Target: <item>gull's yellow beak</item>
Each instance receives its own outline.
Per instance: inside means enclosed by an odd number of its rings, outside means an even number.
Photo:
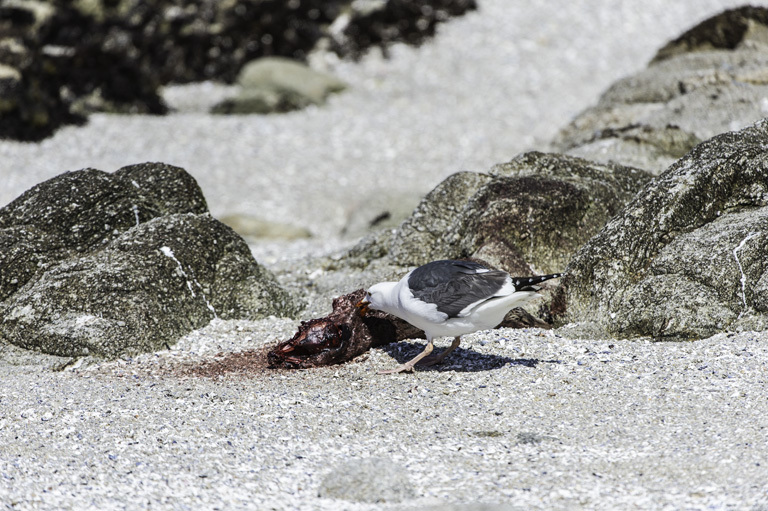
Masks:
[[[371,302],[369,302],[365,300],[361,300],[356,304],[356,308],[357,308],[360,315],[365,317],[368,312],[370,303]]]

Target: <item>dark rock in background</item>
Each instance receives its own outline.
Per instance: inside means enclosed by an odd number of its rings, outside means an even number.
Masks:
[[[380,47],[386,53],[388,46],[395,42],[403,42],[418,46],[428,38],[434,36],[438,23],[477,8],[477,2],[473,0],[445,0],[437,2],[429,0],[390,0],[384,1],[370,0],[362,3],[365,7],[352,11],[347,20],[336,21],[339,26],[333,34],[331,48],[342,56],[350,55],[355,58],[359,58],[372,46]]]
[[[34,141],[50,136],[60,125],[84,123],[88,113],[95,111],[162,114],[168,111],[157,92],[160,82],[147,61],[141,58],[128,33],[115,24],[104,21],[103,15],[82,11],[70,2],[49,1],[11,2],[0,6],[0,63],[12,67],[20,77],[20,88],[14,90],[0,89],[0,137]]]
[[[617,82],[604,93],[597,105],[586,110],[563,129],[554,142],[555,150],[603,162],[612,161],[645,169],[658,174],[700,142],[723,132],[745,127],[768,115],[768,23],[768,7],[745,7],[728,11],[703,22],[660,50],[647,69]]]
[[[216,317],[224,319],[253,319],[270,315],[293,316],[298,310],[297,304],[253,258],[245,242],[228,227],[208,215],[205,200],[195,180],[182,169],[162,164],[144,164],[125,167],[111,175],[94,169],[66,173],[34,187],[0,211],[0,267],[4,268],[0,280],[0,337],[18,346],[63,356],[98,355],[108,357],[160,349]]]
[[[701,51],[707,52],[713,49],[722,49],[731,50],[736,49],[749,41],[758,41],[764,44],[768,44],[768,11],[765,7],[743,6],[743,7],[727,10],[700,23],[666,45],[658,51],[652,62],[656,62],[670,58],[677,55]]]
[[[560,322],[591,322],[615,336],[651,336],[657,339],[680,340],[706,337],[724,330],[768,329],[768,142],[768,122],[761,121],[741,131],[723,134],[703,143],[652,181],[571,260],[557,298],[553,302],[553,310]]]
[[[57,127],[64,124],[76,124],[85,122],[85,118],[70,111],[70,105],[61,96],[59,89],[62,83],[59,79],[50,79],[55,64],[48,61],[55,60],[55,56],[50,56],[43,52],[42,45],[35,46],[30,41],[40,36],[40,27],[47,24],[53,10],[42,5],[38,10],[31,5],[10,5],[0,4],[0,138],[12,138],[22,140],[37,140],[50,136]]]
[[[86,114],[96,111],[161,114],[168,110],[157,92],[161,84],[211,80],[233,81],[246,62],[266,56],[282,56],[303,61],[322,38],[325,46],[342,55],[358,55],[373,45],[384,46],[396,41],[417,43],[434,34],[436,23],[476,7],[475,0],[423,0],[416,2],[390,0],[363,14],[351,8],[351,0],[236,0],[232,2],[177,0],[129,0],[78,2],[59,0],[0,3],[0,137],[32,141],[50,136],[60,125],[84,122]],[[335,38],[330,26],[343,15],[344,39]]]

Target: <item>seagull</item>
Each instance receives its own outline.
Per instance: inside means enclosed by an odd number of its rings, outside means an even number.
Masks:
[[[413,270],[397,282],[381,282],[370,287],[363,300],[357,304],[362,314],[369,308],[386,312],[402,319],[425,332],[427,341],[425,349],[416,357],[392,370],[381,371],[380,374],[412,372],[415,365],[431,354],[435,337],[454,336],[451,347],[421,363],[425,365],[439,364],[454,350],[459,346],[461,335],[495,327],[502,322],[508,311],[525,303],[538,296],[539,283],[561,277],[563,273],[526,277],[512,277],[505,271],[489,268],[476,262],[463,260],[440,260],[428,263]]]

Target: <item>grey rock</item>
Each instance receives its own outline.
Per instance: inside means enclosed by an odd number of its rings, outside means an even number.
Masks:
[[[32,0],[7,0],[2,7],[9,14],[15,14],[15,18],[22,21],[18,25],[24,25],[26,29],[34,36],[38,36],[42,28],[54,18],[56,8],[48,2]]]
[[[162,349],[190,331],[203,326],[216,317],[224,319],[253,319],[270,315],[291,315],[296,313],[295,304],[267,272],[254,261],[245,242],[230,229],[208,215],[182,214],[159,217],[129,230],[102,249],[91,254],[66,260],[39,275],[2,304],[2,336],[15,345],[61,356],[99,355],[108,358]]]
[[[247,63],[243,68],[237,80],[242,89],[239,95],[225,100],[213,107],[212,113],[236,114],[284,112],[304,108],[310,105],[322,105],[330,94],[344,90],[347,86],[342,81],[329,74],[313,70],[308,66],[290,59],[278,57],[266,57]]]
[[[558,297],[553,301],[553,309],[560,322],[593,322],[615,336],[651,336],[657,339],[679,340],[701,338],[725,330],[766,329],[768,266],[768,150],[768,122],[761,121],[747,129],[720,135],[701,144],[649,184],[587,244],[571,260]]]
[[[558,334],[569,339],[610,339],[611,335],[606,330],[602,328],[596,323],[592,321],[584,321],[580,322],[572,322],[561,326],[555,330]]]
[[[88,169],[65,173],[35,186],[0,210],[0,266],[4,270],[0,276],[0,300],[4,299],[21,287],[37,273],[62,260],[99,248],[129,229],[158,216],[180,213],[207,213],[207,205],[203,194],[193,177],[180,168],[160,163],[146,163],[125,167],[111,174],[95,169]]]
[[[78,359],[71,357],[61,357],[21,348],[12,344],[0,336],[0,360],[4,364],[15,366],[27,366],[43,368],[53,371],[60,371],[71,365],[75,361],[84,359]]]
[[[37,140],[51,134],[62,123],[82,123],[84,119],[70,111],[67,100],[56,82],[59,74],[58,64],[63,58],[45,53],[41,47],[36,47],[32,41],[40,36],[40,28],[51,23],[50,14],[54,8],[43,2],[0,2],[0,114],[2,118],[0,125],[0,139],[9,138],[28,141]],[[23,20],[23,22],[11,23],[7,20]]]
[[[688,152],[701,141],[698,137],[679,128],[671,125],[654,128],[650,126],[634,124],[634,118],[630,115],[625,125],[619,128],[608,128],[596,130],[587,135],[592,126],[587,127],[582,133],[584,137],[575,145],[565,148],[567,154],[601,162],[619,162],[624,165],[645,169],[654,173],[666,168]],[[598,123],[603,120],[590,119],[590,114],[584,113],[580,120]]]
[[[651,176],[644,171],[615,164],[601,164],[565,155],[532,152],[520,156],[505,164],[494,166],[491,170],[493,180],[484,186],[472,197],[463,213],[465,220],[458,230],[460,253],[482,258],[512,271],[526,273],[530,272],[553,273],[562,271],[574,252],[603,227],[606,221],[620,210]]]
[[[662,49],[646,69],[615,83],[603,94],[597,105],[586,110],[561,131],[553,143],[554,149],[602,162],[613,161],[646,169],[658,174],[701,141],[727,131],[745,127],[768,115],[764,99],[768,93],[768,45],[764,36],[768,31],[768,9],[747,7],[729,11],[705,21]]]
[[[470,198],[477,192],[480,187],[491,179],[488,175],[469,172],[459,172],[448,177],[429,192],[413,212],[397,231],[388,252],[392,260],[402,265],[421,265],[433,260],[454,257],[449,236],[461,219],[461,214]]]
[[[323,478],[319,490],[319,497],[337,499],[355,502],[384,503],[395,503],[414,498],[415,494],[407,472],[403,467],[389,460],[377,458],[366,458],[353,460],[336,466]]]
[[[363,269],[379,263],[387,264],[389,262],[388,253],[388,249],[392,244],[396,231],[393,229],[381,229],[365,236],[358,242],[340,258],[340,262],[345,266]]]
[[[385,11],[387,2],[386,0],[356,0],[351,3],[350,8],[356,15],[365,16],[375,13]]]
[[[279,57],[266,57],[247,63],[243,68],[238,77],[237,83],[245,88],[265,88],[281,90],[292,90],[307,98],[314,103],[322,103],[331,93],[343,91],[347,86],[344,82],[330,74],[313,70],[306,65],[290,59]]]
[[[569,156],[533,152],[522,155],[507,163],[493,167],[489,174],[461,173],[451,176],[429,193],[411,216],[396,232],[387,251],[392,261],[403,266],[423,264],[435,259],[473,257],[518,274],[561,271],[574,252],[605,224],[607,220],[618,211],[651,176],[643,171],[612,164],[604,165]]]
[[[111,175],[94,169],[66,173],[34,187],[0,211],[0,267],[4,268],[0,280],[0,337],[17,346],[60,356],[96,355],[108,358],[166,347],[185,334],[208,323],[214,317],[225,319],[253,319],[270,315],[291,316],[297,312],[297,304],[253,258],[245,242],[234,231],[208,215],[205,200],[194,179],[182,169],[162,164],[145,164],[126,167]]]

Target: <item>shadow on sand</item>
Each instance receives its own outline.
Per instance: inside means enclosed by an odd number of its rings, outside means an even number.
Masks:
[[[543,360],[531,358],[513,358],[491,354],[483,354],[470,349],[458,347],[440,365],[428,366],[415,365],[416,372],[429,371],[442,372],[446,371],[463,372],[474,372],[498,369],[508,365],[518,365],[528,367],[535,367],[540,363],[560,363],[560,360]],[[379,348],[391,356],[399,364],[404,363],[416,356],[424,349],[425,344],[405,342],[398,342],[386,345]],[[432,353],[439,353],[446,347],[437,345]]]

